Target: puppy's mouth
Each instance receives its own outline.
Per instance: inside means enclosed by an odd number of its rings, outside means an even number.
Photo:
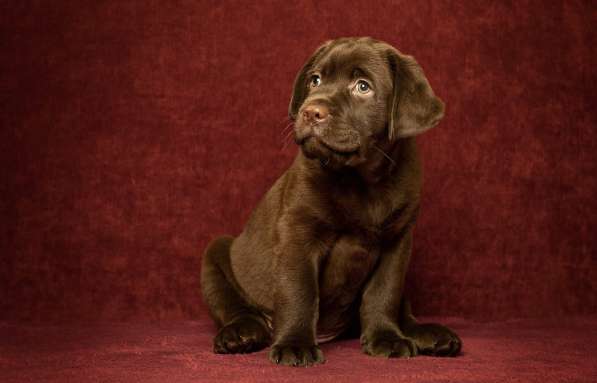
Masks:
[[[324,139],[321,137],[309,136],[303,138],[297,142],[304,150],[310,151],[319,147],[323,148],[327,151],[342,157],[347,157],[358,154],[360,147],[358,146],[345,146],[334,143]]]
[[[345,146],[347,147],[342,146],[329,142],[322,138],[318,138],[319,143],[327,149],[336,154],[344,156],[348,156],[353,154],[357,154],[359,150],[359,146]]]

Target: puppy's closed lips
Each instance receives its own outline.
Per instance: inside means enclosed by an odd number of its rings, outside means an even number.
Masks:
[[[317,157],[328,160],[331,157],[346,159],[358,154],[360,150],[360,146],[341,146],[328,142],[322,137],[315,134],[310,134],[309,136],[305,136],[299,140],[297,140],[297,144],[300,145],[304,153],[310,158]]]
[[[357,153],[359,149],[359,145],[353,146],[355,145],[349,146],[342,146],[331,142],[327,142],[324,137],[318,137],[319,143],[320,143],[325,147],[330,150],[338,154],[343,155],[348,155]]]
[[[295,141],[297,145],[302,146],[308,141],[315,142],[320,145],[333,152],[344,155],[353,154],[359,151],[360,147],[360,143],[358,139],[355,141],[351,140],[351,137],[347,135],[339,138],[335,138],[334,141],[328,139],[321,128],[317,126],[311,126],[300,131],[302,132],[295,135]]]

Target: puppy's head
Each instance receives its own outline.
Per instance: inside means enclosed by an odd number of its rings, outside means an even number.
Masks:
[[[444,104],[433,92],[419,65],[411,56],[404,55],[388,44],[368,38],[344,38],[327,42],[319,47],[297,75],[289,108],[289,116],[295,123],[295,140],[307,157],[317,158],[330,167],[356,166],[365,162],[382,148],[386,148],[399,138],[417,135],[436,125],[443,116]]]

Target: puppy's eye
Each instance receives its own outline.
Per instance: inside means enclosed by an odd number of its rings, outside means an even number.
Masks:
[[[368,93],[371,89],[369,83],[363,80],[359,80],[356,85],[356,89],[358,93],[364,94]]]
[[[321,83],[321,79],[319,75],[313,75],[311,78],[310,86],[313,87],[318,87]]]

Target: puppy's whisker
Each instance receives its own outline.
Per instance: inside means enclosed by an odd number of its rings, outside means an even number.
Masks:
[[[287,117],[275,125],[279,126],[281,125],[285,126],[283,130],[285,130],[289,127],[288,126],[293,124],[295,122],[289,119],[291,118]]]
[[[288,147],[289,143],[293,141],[292,138],[292,134],[294,133],[293,129],[286,134],[286,135],[283,140],[283,145],[281,149],[281,151],[283,151]]]
[[[293,131],[289,131],[285,133],[283,137],[281,137],[281,142],[283,143],[287,141],[290,136],[291,136],[294,131],[292,130]]]
[[[283,142],[287,140],[291,137],[294,132],[294,130],[289,130],[291,131],[287,131],[284,136],[282,140]]]
[[[374,148],[378,151],[387,159],[391,162],[393,166],[396,166],[396,164],[394,160],[386,153],[380,148],[377,145],[373,144],[373,148]]]
[[[288,129],[293,127],[294,123],[292,122],[290,122],[281,132],[281,134],[284,134]]]
[[[289,122],[291,122],[289,116],[286,116],[286,117],[279,121],[278,124],[283,124]]]
[[[291,141],[292,140],[287,140],[284,144],[281,149],[281,151],[284,151],[288,146]]]

